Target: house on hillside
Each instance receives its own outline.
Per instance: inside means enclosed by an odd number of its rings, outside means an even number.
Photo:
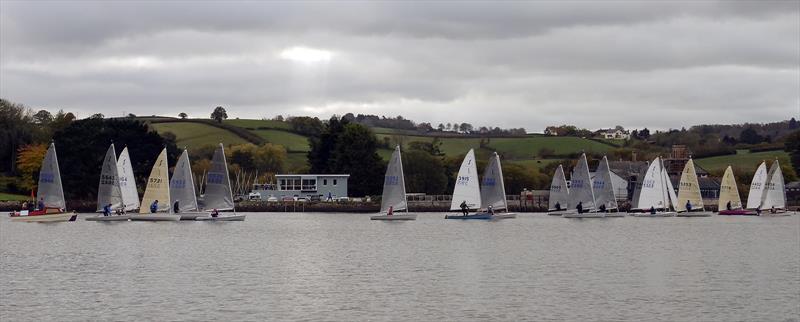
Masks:
[[[596,130],[595,135],[605,139],[617,139],[626,140],[630,139],[630,132],[626,130],[614,129],[601,129],[597,131]]]
[[[558,136],[558,131],[557,127],[553,126],[547,126],[543,134],[553,136]]]

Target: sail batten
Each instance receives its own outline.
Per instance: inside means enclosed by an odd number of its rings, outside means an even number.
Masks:
[[[179,159],[174,169],[172,178],[170,180],[170,194],[172,203],[178,202],[180,211],[192,211],[198,209],[194,182],[187,150],[184,150]]]
[[[101,211],[105,206],[110,204],[112,209],[117,209],[121,208],[123,204],[123,200],[118,173],[118,168],[114,146],[112,143],[107,151],[101,168],[101,172],[98,189],[97,211]]]
[[[159,155],[154,164],[149,177],[144,195],[141,204],[143,205],[140,209],[139,213],[143,214],[150,213],[150,205],[157,200],[157,212],[164,211],[171,212],[171,206],[169,188],[169,180],[167,158],[167,151],[165,147]]]
[[[503,210],[507,209],[507,203],[500,160],[499,155],[495,152],[490,159],[489,163],[486,168],[480,184],[481,208],[488,209],[489,206],[496,210]]]
[[[460,206],[462,202],[466,202],[468,209],[477,209],[481,204],[481,200],[479,184],[475,159],[474,150],[470,149],[461,164],[456,181],[452,198],[450,210],[461,210]]]

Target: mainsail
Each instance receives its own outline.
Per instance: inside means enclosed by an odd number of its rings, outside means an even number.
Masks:
[[[595,200],[592,188],[592,184],[589,172],[588,165],[585,154],[582,154],[576,166],[573,170],[570,185],[570,203],[569,207],[576,210],[576,207],[580,202],[583,210],[595,209]]]
[[[562,165],[560,163],[553,177],[550,188],[550,192],[548,206],[549,211],[558,210],[558,208],[565,209],[567,208],[569,197],[569,189],[566,180]],[[557,203],[560,207],[556,207]]]
[[[56,152],[54,143],[51,143],[47,151],[40,170],[38,184],[37,195],[39,200],[43,200],[45,207],[50,208],[66,209],[65,201],[60,174]]]
[[[782,173],[778,160],[776,159],[770,167],[767,183],[765,187],[764,196],[762,202],[762,209],[769,209],[773,207],[777,209],[781,209],[786,207],[785,185]]]
[[[598,205],[605,205],[606,209],[609,210],[618,208],[616,197],[608,161],[606,156],[604,156],[600,163],[593,179],[593,183],[592,185],[595,198],[595,203]]]
[[[119,184],[121,190],[122,200],[126,211],[140,209],[138,192],[130,158],[127,147],[125,147],[118,158],[117,163],[118,170],[117,172]]]
[[[481,203],[481,208],[488,209],[489,206],[496,210],[502,210],[507,209],[507,203],[501,165],[499,155],[495,152],[491,158],[484,172],[484,174],[480,184]]]
[[[212,160],[211,167],[206,176],[206,185],[204,197],[204,210],[210,211],[215,209],[218,210],[229,210],[234,209],[234,204],[228,170],[226,160],[224,153],[224,145],[220,143],[214,153]]]
[[[481,200],[479,184],[475,159],[474,150],[470,149],[461,164],[456,181],[452,198],[450,210],[461,210],[460,206],[462,202],[466,202],[468,209],[477,209],[481,204]]]
[[[97,211],[102,211],[105,206],[110,204],[112,209],[117,209],[121,207],[123,203],[122,194],[119,181],[115,149],[113,144],[111,144],[107,151],[101,168],[101,172],[98,189]]]
[[[665,203],[667,207],[671,206],[674,210],[676,208],[677,198],[674,187],[664,164],[663,159],[661,159],[661,170],[663,178],[663,183],[665,183],[666,197]]]
[[[728,166],[725,171],[721,181],[720,190],[718,210],[722,210],[727,209],[728,202],[730,202],[731,209],[738,209],[742,208],[741,200],[731,166]]]
[[[141,204],[143,205],[140,209],[139,213],[143,214],[150,213],[150,206],[154,201],[158,200],[157,211],[169,211],[171,214],[168,171],[167,151],[165,147],[156,160],[151,171],[143,198]]]
[[[407,203],[406,194],[400,148],[399,144],[395,149],[388,164],[384,179],[383,192],[381,202],[381,212],[387,212],[391,207],[393,211],[403,210],[407,209]]]
[[[667,192],[665,191],[664,174],[661,167],[660,157],[658,157],[651,162],[643,179],[637,204],[637,209],[666,208],[669,206],[667,202]]]
[[[676,204],[673,204],[678,212],[687,211],[686,204],[688,200],[693,209],[703,209],[704,207],[698,180],[693,161],[690,157],[684,168],[680,179],[679,188]]]
[[[768,178],[766,163],[762,162],[757,169],[755,173],[751,182],[750,189],[749,194],[748,192],[747,207],[745,208],[752,209],[761,209],[762,200],[764,195],[765,188]]]
[[[188,153],[185,148],[175,167],[170,183],[170,194],[173,204],[178,201],[180,211],[188,211],[197,210],[198,208],[194,184]]]

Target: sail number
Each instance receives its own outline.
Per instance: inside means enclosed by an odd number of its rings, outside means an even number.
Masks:
[[[186,186],[186,180],[178,179],[180,180],[172,180],[171,183],[172,188],[179,189],[184,189]]]
[[[101,185],[115,185],[117,181],[115,176],[107,175],[101,175],[100,182]]]
[[[219,173],[209,173],[207,179],[207,183],[210,184],[223,184],[224,180],[224,175]]]
[[[486,186],[495,186],[496,184],[496,179],[494,178],[484,178],[483,181],[483,185]]]
[[[385,176],[385,185],[398,185],[400,180],[399,181],[399,176]]]
[[[456,185],[468,185],[469,181],[469,176],[458,176],[457,179]]]

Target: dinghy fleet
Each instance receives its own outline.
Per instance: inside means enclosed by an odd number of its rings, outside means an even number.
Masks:
[[[112,221],[171,221],[188,220],[211,221],[243,221],[246,215],[236,214],[224,151],[224,146],[220,143],[214,153],[207,178],[202,210],[198,202],[189,160],[188,153],[185,148],[175,167],[172,179],[170,181],[166,147],[162,149],[151,170],[143,197],[140,203],[127,146],[117,158],[113,142],[106,153],[101,169],[97,200],[97,210],[100,214],[86,218],[87,221],[107,222]],[[39,178],[37,195],[39,199],[37,211],[22,210],[11,214],[11,221],[40,222],[65,221],[76,221],[77,213],[67,211],[57,159],[55,145],[51,143],[44,158]]]
[[[98,215],[86,218],[87,221],[172,221],[187,220],[210,221],[243,221],[246,215],[236,214],[224,148],[221,143],[215,149],[202,198],[202,203],[198,202],[188,154],[184,148],[170,179],[166,147],[162,150],[152,167],[144,194],[140,203],[127,146],[117,158],[113,142],[107,150],[101,169],[97,200]],[[563,165],[558,165],[552,179],[547,214],[571,218],[592,218],[623,217],[627,214],[620,211],[608,161],[605,155],[600,161],[594,176],[590,174],[586,155],[582,153],[567,183]],[[682,171],[677,195],[661,158],[657,157],[650,163],[635,187],[629,215],[637,217],[706,217],[712,215],[705,208],[693,160],[689,159]],[[509,212],[504,185],[500,157],[496,152],[491,155],[482,177],[479,181],[474,150],[470,149],[461,163],[452,195],[450,210],[458,213],[445,215],[445,219],[476,219],[487,220],[515,218],[516,214]],[[765,161],[760,164],[752,180],[746,207],[742,204],[731,166],[727,168],[722,179],[719,197],[719,215],[787,215],[784,181],[779,162],[775,160],[768,171]],[[77,213],[67,212],[55,148],[51,142],[43,161],[38,184],[38,211],[22,210],[11,214],[11,220],[31,222],[76,221]],[[416,220],[416,214],[409,213],[400,145],[393,152],[385,173],[380,212],[370,217],[371,220]]]

